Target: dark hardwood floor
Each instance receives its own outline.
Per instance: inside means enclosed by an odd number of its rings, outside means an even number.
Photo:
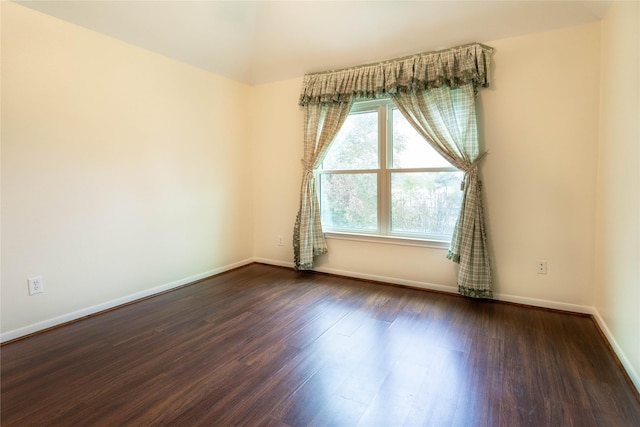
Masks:
[[[232,426],[630,426],[640,426],[640,402],[591,319],[587,317],[341,278],[255,264],[143,301],[3,346],[1,350],[1,421],[3,426]]]

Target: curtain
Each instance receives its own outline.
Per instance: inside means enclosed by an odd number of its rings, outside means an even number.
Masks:
[[[304,158],[302,159],[303,173],[300,194],[300,203],[293,234],[294,260],[296,270],[308,270],[313,268],[313,258],[327,252],[326,242],[322,230],[320,219],[319,203],[316,191],[316,182],[314,172],[321,164],[331,143],[342,126],[349,112],[351,106],[351,102],[339,102],[337,103],[309,104],[305,106],[304,117]]]
[[[409,92],[441,87],[449,87],[453,88],[469,83],[475,88],[490,86],[490,61],[493,48],[475,43],[440,51],[423,53],[388,61],[345,69],[305,75],[298,105],[319,104],[341,102],[350,102],[355,99],[375,99],[399,92]]]
[[[459,293],[473,297],[491,297],[491,275],[481,197],[481,185],[477,167],[484,154],[479,152],[475,110],[475,95],[479,88],[490,86],[490,68],[492,48],[478,43],[474,43],[440,51],[422,53],[402,58],[340,70],[305,75],[298,105],[305,107],[305,152],[303,162],[304,169],[299,212],[294,231],[294,255],[296,269],[312,269],[314,256],[327,252],[326,244],[322,232],[313,171],[322,161],[331,141],[346,118],[352,101],[358,99],[372,99],[391,96],[403,114],[436,150],[453,165],[465,173],[463,184],[463,202],[447,257],[460,265],[458,276]]]
[[[464,172],[464,180],[462,184],[463,198],[461,209],[455,228],[447,257],[460,265],[458,273],[458,289],[461,294],[472,297],[488,298],[492,297],[491,285],[492,281],[481,196],[481,182],[478,175],[478,163],[483,157],[485,153],[480,154],[478,140],[475,106],[475,90],[472,84],[466,84],[456,88],[442,87],[420,91],[400,92],[392,95],[392,99],[405,117],[430,145],[454,166]]]

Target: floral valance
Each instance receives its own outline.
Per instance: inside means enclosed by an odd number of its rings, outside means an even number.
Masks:
[[[472,83],[476,89],[480,87],[489,87],[490,83],[489,73],[491,56],[493,49],[478,43],[474,43],[445,50],[423,53],[388,61],[339,70],[305,75],[299,102],[301,106],[312,104],[348,102],[353,99],[374,99],[401,91],[411,91],[446,86],[457,87],[463,84]]]

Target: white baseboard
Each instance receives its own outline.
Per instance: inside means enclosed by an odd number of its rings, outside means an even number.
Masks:
[[[449,293],[456,293],[457,288],[449,286],[435,284],[431,283],[408,280],[389,277],[342,270],[329,268],[316,268],[315,271],[337,275],[367,280],[404,286],[423,289],[427,290],[431,290]]]
[[[591,307],[573,304],[533,298],[515,296],[506,294],[494,293],[494,299],[498,301],[510,302],[518,304],[564,311],[585,314],[593,314],[595,308]]]
[[[254,257],[252,260],[253,262],[271,265],[283,267],[294,268],[294,262],[287,262],[269,259],[264,258],[260,258]]]
[[[618,344],[614,336],[607,326],[604,320],[600,315],[598,311],[594,308],[592,315],[596,321],[619,360],[626,372],[640,394],[640,375],[635,370]]]
[[[181,279],[109,301],[59,316],[6,332],[0,335],[0,342],[5,342],[69,322],[107,310],[173,289],[199,280],[252,263],[254,259],[248,259],[241,261]]]

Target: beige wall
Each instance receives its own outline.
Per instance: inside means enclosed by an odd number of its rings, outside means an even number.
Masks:
[[[600,25],[594,24],[563,30],[488,42],[494,49],[493,88],[481,91],[479,99],[483,136],[489,153],[482,168],[487,206],[486,212],[495,267],[496,290],[499,298],[588,312],[593,305],[595,174],[598,128]],[[301,176],[302,138],[302,110],[296,106],[301,80],[295,79],[258,87],[254,92],[254,207],[254,248],[256,257],[288,265],[292,262],[291,232],[298,205],[298,194]],[[456,266],[446,259],[445,249],[379,244],[330,239],[328,243],[330,252],[318,259],[317,268],[321,270],[438,289],[456,291]],[[535,274],[536,260],[548,261],[548,275]],[[276,246],[276,237],[285,234],[286,248]]]
[[[252,152],[254,220],[253,227],[254,232],[253,241],[254,255],[262,259],[293,266],[292,236],[299,200],[297,196],[300,188],[302,169],[301,170],[303,119],[302,110],[296,105],[303,78],[276,83],[260,85],[252,88],[251,111],[252,133]],[[283,246],[278,246],[278,236],[283,236]]]
[[[496,50],[494,55],[495,69],[492,89],[481,92],[483,134],[489,154],[483,168],[490,240],[495,260],[496,291],[501,294],[591,307],[593,303],[594,221],[595,195],[594,191],[599,109],[599,23],[567,29],[489,42]],[[535,260],[548,261],[548,275],[535,274]]]
[[[244,114],[251,88],[69,24],[12,3],[2,2],[2,333],[7,338],[99,308],[201,276],[252,258],[251,200],[248,135]],[[27,278],[42,275],[45,293],[29,297],[27,291]]]
[[[640,83],[640,8],[638,3],[615,2],[611,7],[602,23],[602,61],[600,139],[598,158],[598,186],[596,260],[596,291],[595,304],[598,320],[638,388],[640,389],[640,178]]]

